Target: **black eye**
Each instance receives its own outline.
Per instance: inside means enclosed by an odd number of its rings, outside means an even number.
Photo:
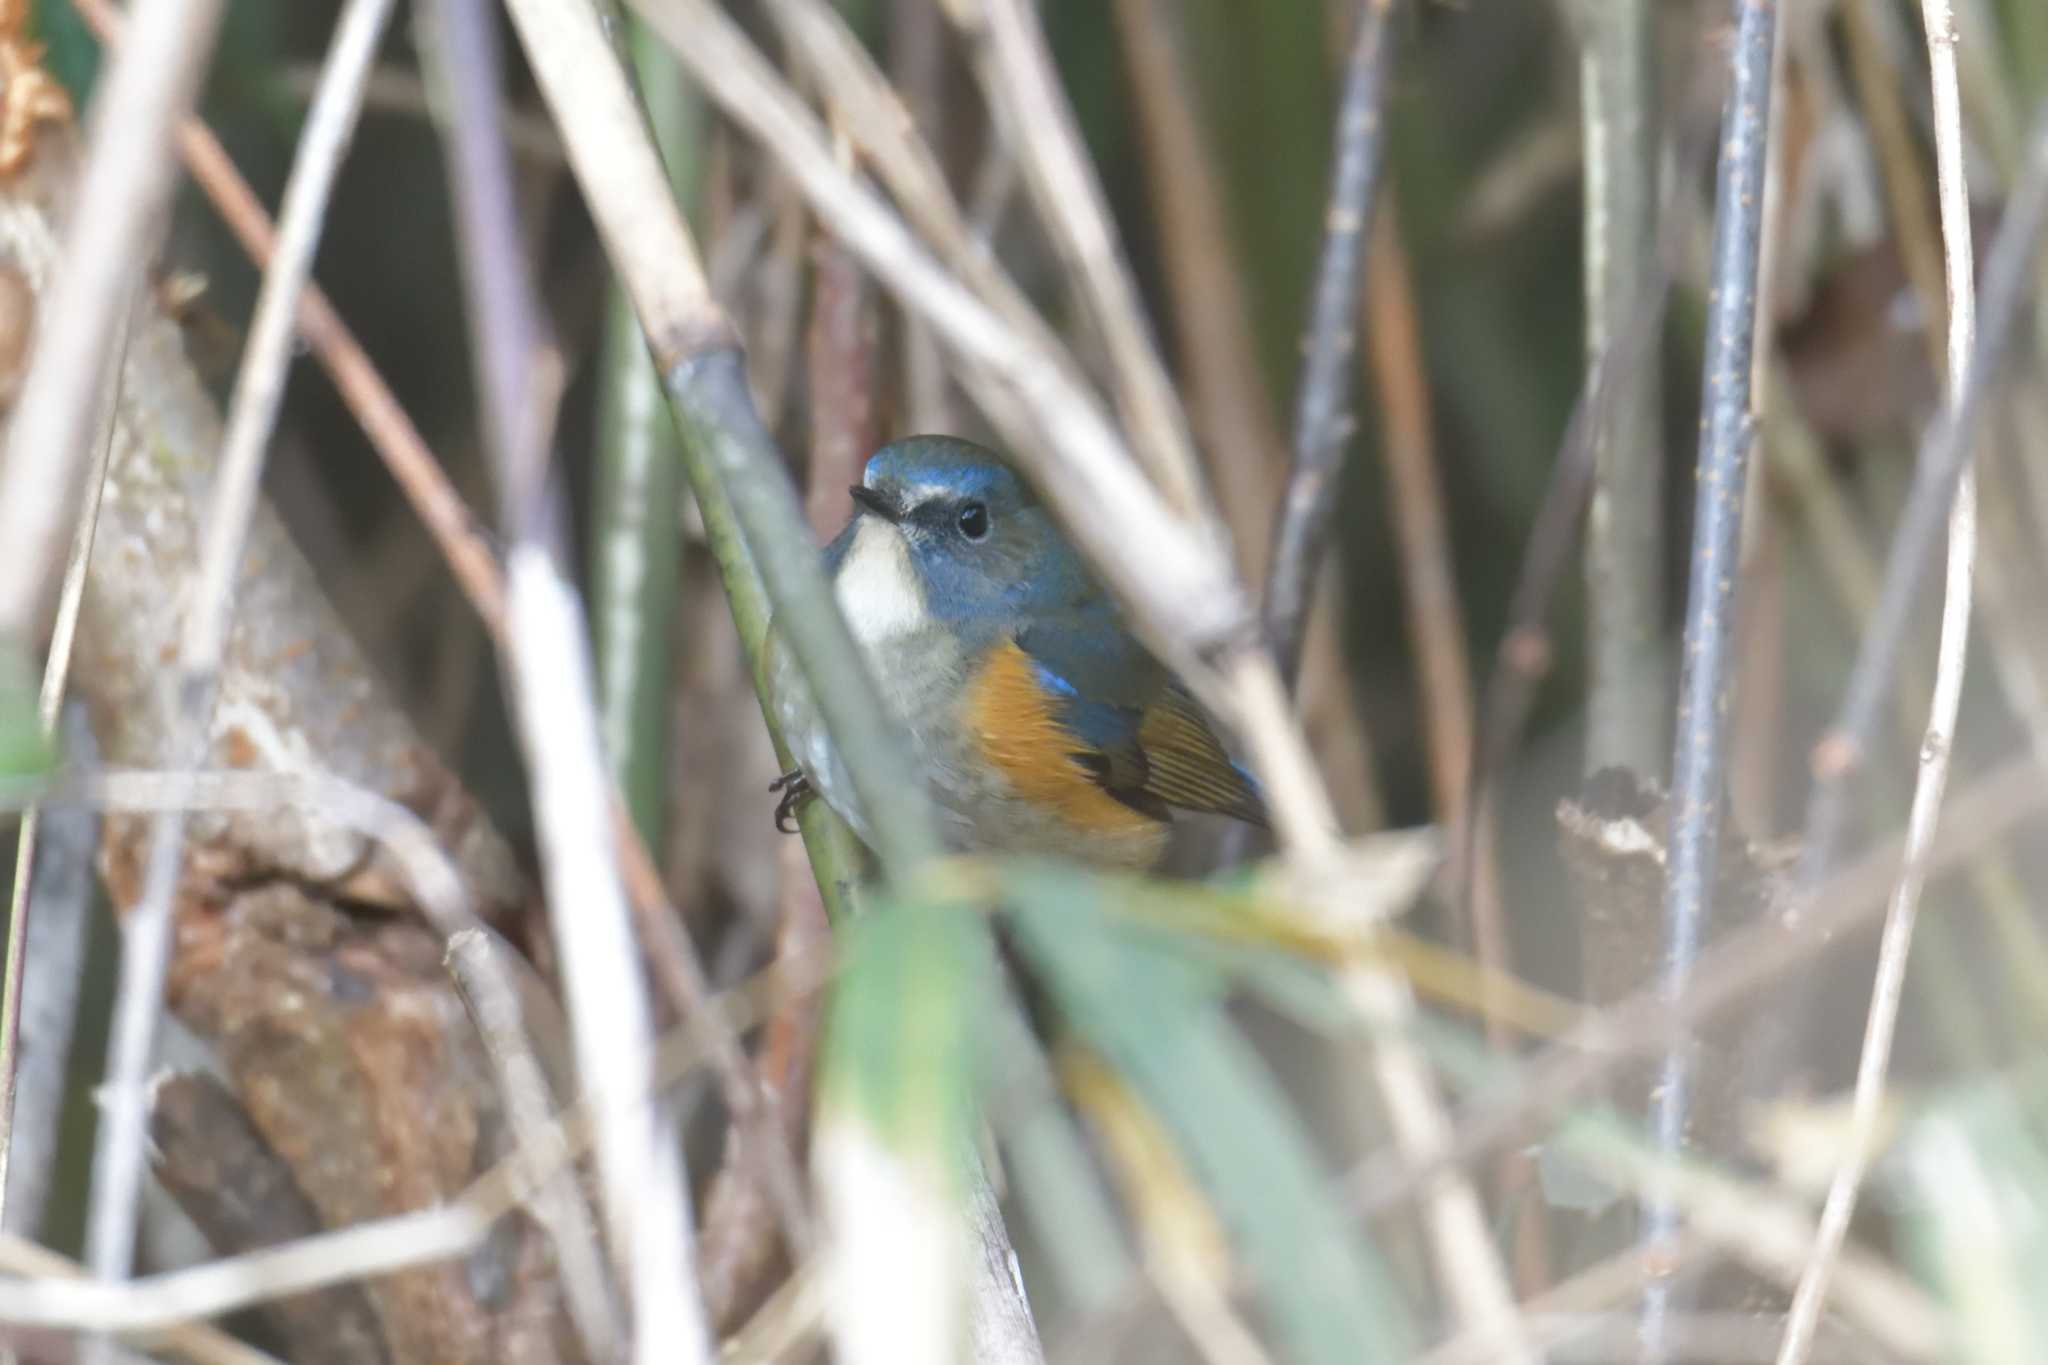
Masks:
[[[989,518],[986,506],[978,501],[964,504],[958,513],[957,524],[962,536],[971,541],[982,541],[989,533]]]

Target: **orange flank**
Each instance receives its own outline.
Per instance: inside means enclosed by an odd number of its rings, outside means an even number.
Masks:
[[[1054,713],[1055,699],[1042,684],[1031,660],[1015,642],[1005,642],[991,650],[986,664],[967,687],[966,720],[986,760],[1007,779],[1019,798],[1055,815],[1078,832],[1099,836],[1142,835],[1159,829],[1161,823],[1111,795],[1073,755],[1087,745],[1062,726]]]

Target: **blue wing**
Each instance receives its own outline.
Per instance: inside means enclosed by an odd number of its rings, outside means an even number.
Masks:
[[[1058,719],[1077,742],[1075,756],[1112,795],[1141,810],[1161,815],[1167,807],[1224,814],[1263,826],[1265,814],[1255,781],[1229,757],[1197,702],[1123,628],[1109,611],[1095,608],[1019,629],[1015,641],[1030,659],[1048,693],[1055,697]]]

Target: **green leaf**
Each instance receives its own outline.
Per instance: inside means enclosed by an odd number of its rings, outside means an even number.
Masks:
[[[1908,1253],[1922,1276],[1945,1300],[1955,1326],[1956,1360],[1972,1365],[2011,1365],[2040,1359],[2040,1343],[2048,1334],[2048,1152],[2009,1076],[1994,1083],[1970,1087],[1932,1108],[1909,1129],[1901,1148],[1910,1197],[1905,1201]]]
[[[38,689],[27,651],[11,640],[0,639],[0,779],[44,776],[55,764],[55,753],[39,722]]]
[[[1084,1316],[1111,1310],[1137,1274],[1115,1217],[1113,1202],[1089,1154],[1081,1131],[1059,1096],[1051,1070],[1019,1002],[1005,990],[995,1002],[990,1025],[992,1055],[990,1119],[1000,1130],[1023,1214],[1032,1221],[1046,1245],[1059,1250],[1046,1261],[1062,1292]]]
[[[614,285],[608,304],[600,365],[597,470],[591,501],[591,621],[601,726],[607,757],[643,839],[658,848],[665,817],[674,621],[683,562],[680,524],[681,484],[679,441],[638,323],[622,291]]]
[[[833,1284],[836,1357],[852,1365],[956,1359],[969,1278],[963,1243],[965,1199],[975,1172],[974,1068],[980,1043],[974,1021],[990,959],[983,920],[957,904],[915,899],[888,903],[839,925],[845,960],[828,1009],[813,1155],[822,1208],[833,1229],[827,1274]]]
[[[43,65],[69,92],[75,106],[82,109],[86,103],[97,75],[100,59],[99,47],[82,18],[69,0],[34,0],[30,26],[31,36],[45,46]]]
[[[821,1091],[827,1106],[853,1110],[902,1151],[959,1163],[968,1144],[979,1048],[976,1001],[984,997],[982,975],[989,967],[982,920],[958,905],[915,900],[881,904],[841,925],[844,964],[832,995],[824,1034]]]
[[[1389,1268],[1329,1194],[1331,1186],[1286,1098],[1255,1053],[1224,1015],[1221,973],[1178,948],[1171,936],[1113,913],[1102,882],[1063,868],[1019,867],[1004,877],[1016,938],[1072,1028],[1116,1068],[1168,1128],[1228,1228],[1242,1264],[1272,1310],[1288,1359],[1307,1365],[1405,1359],[1416,1346],[1416,1331]]]

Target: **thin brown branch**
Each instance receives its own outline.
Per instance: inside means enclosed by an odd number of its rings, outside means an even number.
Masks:
[[[767,247],[749,273],[753,307],[749,315],[751,344],[749,383],[765,422],[779,424],[786,412],[793,385],[803,313],[805,248],[811,231],[810,216],[801,197],[784,184],[773,189],[774,210],[773,227]]]
[[[809,1115],[809,1095],[821,1016],[813,983],[823,977],[831,959],[831,929],[814,877],[797,844],[788,843],[780,866],[782,923],[777,928],[774,971],[781,988],[770,1015],[756,1070],[790,1149],[801,1152]],[[726,1159],[706,1196],[700,1270],[713,1320],[722,1332],[737,1329],[771,1286],[776,1264],[772,1210],[767,1202],[749,1137],[737,1129],[729,1139]]]
[[[1222,181],[1188,81],[1180,48],[1181,7],[1158,0],[1116,0],[1113,10],[1147,153],[1144,163],[1168,286],[1172,292],[1176,347],[1192,398],[1193,412],[1223,515],[1230,526],[1239,565],[1248,582],[1257,587],[1269,564],[1273,509],[1284,478],[1287,444],[1253,343],[1253,312],[1245,291],[1245,274],[1227,219]]]
[[[1418,661],[1418,684],[1427,742],[1432,801],[1438,821],[1450,829],[1469,816],[1469,773],[1473,749],[1473,693],[1463,615],[1432,431],[1431,399],[1409,264],[1391,202],[1373,227],[1364,294],[1369,315],[1367,359],[1375,386],[1394,527],[1400,551],[1409,630]],[[1472,933],[1459,938],[1475,943],[1480,961],[1491,971],[1508,971],[1506,929],[1500,918],[1497,876],[1483,842],[1477,866]]]
[[[1428,385],[1411,274],[1391,194],[1372,229],[1364,290],[1368,320],[1368,362],[1376,389],[1410,633],[1419,662],[1419,686],[1436,820],[1449,830],[1473,821],[1472,888],[1453,896],[1453,905],[1471,907],[1470,923],[1455,924],[1453,942],[1472,947],[1487,981],[1512,977],[1511,943],[1505,920],[1490,807],[1475,807],[1470,800],[1474,702],[1460,598],[1436,461]],[[1524,1219],[1523,1280],[1547,1279],[1548,1254],[1540,1218]],[[1525,1153],[1506,1153],[1499,1163],[1499,1188],[1506,1195],[1531,1189],[1535,1170]],[[1488,1038],[1499,1048],[1512,1049],[1508,1029],[1487,1003],[1490,992],[1482,987],[1481,1006]]]
[[[890,71],[914,126],[927,141],[946,123],[942,107],[946,66],[946,28],[936,0],[896,0],[891,4],[887,44]],[[949,381],[937,343],[928,324],[913,315],[904,317],[901,349],[907,426],[916,431],[939,432],[955,430]]]
[[[1008,142],[992,134],[971,198],[972,212],[962,212],[933,148],[904,116],[899,98],[842,15],[821,0],[772,0],[769,10],[794,55],[827,97],[836,131],[842,133],[870,160],[872,169],[940,261],[1082,393],[1090,392],[1076,362],[987,244],[1010,196],[1016,174]],[[1018,448],[1033,440],[1030,418],[992,376],[970,370],[965,377],[992,422]],[[905,319],[930,336],[935,330],[911,308]]]
[[[660,873],[616,792],[611,803],[611,821],[618,844],[620,867],[654,977],[681,1018],[708,1020],[713,1067],[734,1128],[750,1131],[780,1230],[787,1244],[805,1253],[816,1243],[796,1156],[778,1129],[774,1098],[763,1091],[738,1037],[711,1005],[714,993],[702,961],[662,883]]]
[[[1748,605],[1740,629],[1738,669],[1746,683],[1738,697],[1729,786],[1732,818],[1740,828],[1759,838],[1772,838],[1777,830],[1777,758],[1782,752],[1787,716],[1787,527],[1769,500],[1760,497],[1754,522],[1755,545],[1743,569],[1744,581],[1739,590]],[[1767,457],[1772,443],[1764,436],[1764,449]]]
[[[877,325],[866,277],[857,261],[835,241],[821,237],[813,247],[812,310],[806,334],[806,370],[810,391],[811,431],[805,495],[805,516],[822,541],[844,524],[851,505],[845,487],[858,482],[866,459],[880,443],[878,404]]]

